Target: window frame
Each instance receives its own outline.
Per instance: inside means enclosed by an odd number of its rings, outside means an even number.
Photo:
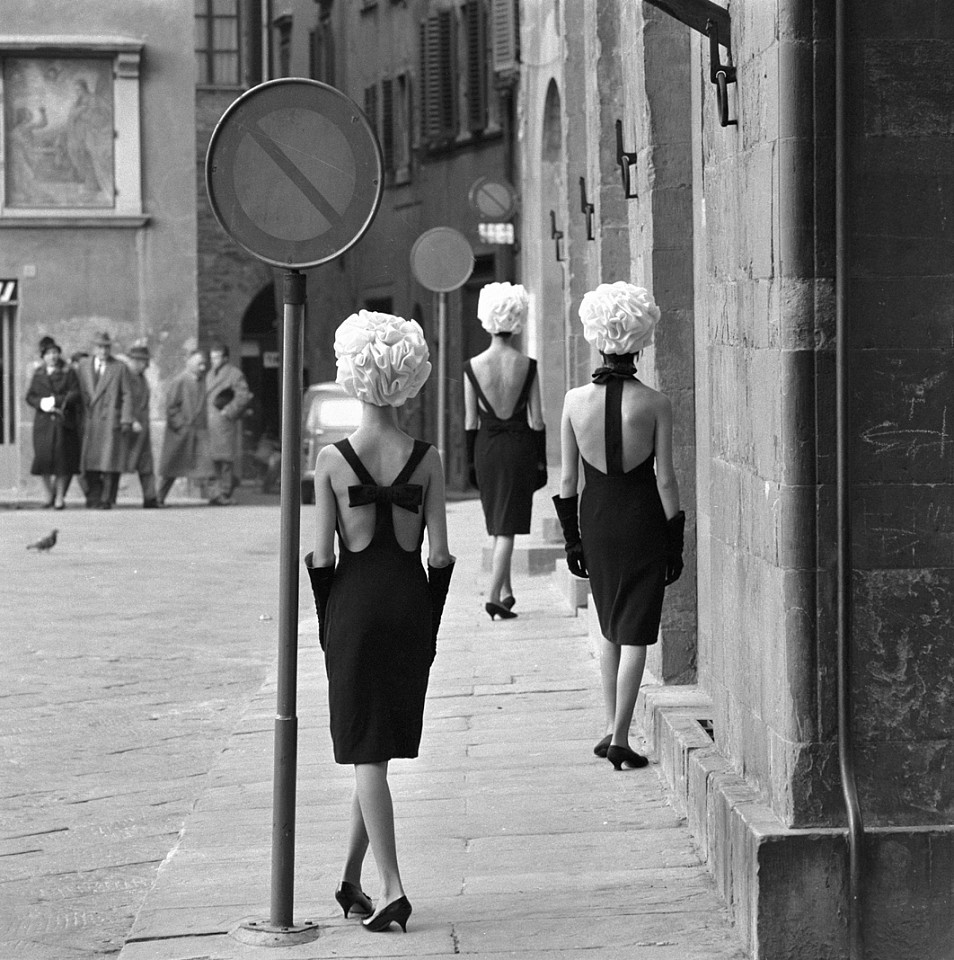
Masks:
[[[140,100],[140,71],[144,45],[140,39],[126,37],[38,36],[0,36],[0,104],[4,98],[4,63],[10,59],[108,59],[112,65],[113,177],[114,202],[112,207],[20,207],[8,205],[6,194],[6,167],[7,149],[6,110],[0,111],[0,223],[4,228],[45,226],[140,227],[149,221],[142,208],[142,170]]]
[[[195,8],[194,19],[197,25],[200,20],[205,22],[205,47],[195,47],[196,65],[196,87],[202,89],[232,89],[241,88],[243,72],[241,11],[239,0],[234,0],[234,13],[218,14],[214,12],[214,0],[195,0]],[[236,47],[232,48],[219,48],[214,45],[214,24],[216,20],[235,20]],[[217,53],[235,53],[235,79],[221,81],[215,78],[215,57]],[[200,75],[200,53],[204,55],[205,69]],[[200,5],[204,5],[204,12],[199,9]]]

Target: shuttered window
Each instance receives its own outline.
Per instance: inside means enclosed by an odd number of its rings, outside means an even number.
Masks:
[[[380,130],[378,122],[377,91],[377,85],[372,85],[365,88],[364,93],[364,111],[368,121],[376,136],[380,136]]]
[[[466,39],[467,68],[466,73],[466,108],[467,128],[472,133],[481,133],[487,127],[487,18],[483,0],[466,0],[463,10],[463,17]]]
[[[431,146],[453,139],[457,135],[458,119],[456,25],[455,12],[451,10],[442,10],[425,19],[421,25],[421,113],[422,135],[425,142]]]
[[[393,174],[395,169],[395,126],[393,84],[392,79],[388,78],[382,81],[382,118],[381,141],[384,169],[387,174]]]
[[[492,6],[491,40],[494,72],[508,74],[517,70],[519,56],[519,43],[517,7],[517,0],[491,0]]]

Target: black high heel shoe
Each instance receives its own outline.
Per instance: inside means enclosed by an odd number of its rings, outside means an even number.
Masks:
[[[362,924],[369,932],[381,932],[387,929],[393,921],[397,923],[406,934],[406,925],[412,911],[412,907],[405,895],[385,906],[377,916],[370,920],[362,920]]]
[[[515,597],[511,595],[500,600],[501,605],[506,607],[509,610],[513,610],[512,609],[515,604]]]
[[[634,768],[645,767],[648,763],[648,759],[627,747],[623,747],[615,745],[610,745],[607,750],[606,759],[613,764],[615,770],[620,771],[624,763]]]
[[[347,881],[342,881],[335,893],[335,899],[342,908],[345,918],[348,918],[350,911],[355,908],[356,915],[369,916],[373,913],[373,905],[371,899],[357,886]]]
[[[489,601],[485,603],[485,610],[490,616],[493,621],[497,615],[504,619],[510,619],[515,618],[519,615],[515,613],[503,604]]]
[[[594,747],[593,751],[596,756],[602,758],[606,758],[608,749],[611,744],[612,738],[612,734],[606,734]]]

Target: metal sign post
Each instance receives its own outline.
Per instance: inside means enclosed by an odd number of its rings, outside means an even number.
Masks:
[[[471,246],[464,235],[450,227],[436,227],[422,233],[413,245],[410,258],[412,272],[422,286],[438,294],[438,377],[437,444],[442,463],[445,463],[446,444],[447,340],[446,294],[461,287],[469,278],[473,270],[474,258]]]
[[[306,300],[304,269],[332,260],[356,243],[370,225],[380,204],[382,185],[381,150],[374,133],[358,106],[337,90],[314,80],[284,79],[261,83],[230,104],[212,134],[206,160],[206,182],[213,213],[234,242],[262,261],[286,269],[284,274],[280,579],[277,696],[274,761],[271,898],[269,919],[242,922],[232,934],[242,942],[257,945],[289,945],[317,938],[318,924],[307,920],[296,925],[293,919],[297,740],[297,643],[300,529],[300,479],[302,347]]]

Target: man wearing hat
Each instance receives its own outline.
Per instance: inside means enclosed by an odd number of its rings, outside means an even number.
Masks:
[[[158,505],[150,429],[150,386],[145,374],[150,362],[150,353],[147,344],[138,342],[129,349],[126,356],[130,374],[129,381],[132,398],[132,430],[125,438],[125,459],[122,472],[134,472],[138,474],[143,496],[143,509],[158,508]]]
[[[110,509],[115,499],[120,474],[124,464],[124,434],[132,431],[133,416],[129,369],[112,356],[112,340],[107,332],[96,335],[93,356],[80,360],[77,369],[85,416],[85,426],[80,465],[88,485],[86,507],[92,509]]]

